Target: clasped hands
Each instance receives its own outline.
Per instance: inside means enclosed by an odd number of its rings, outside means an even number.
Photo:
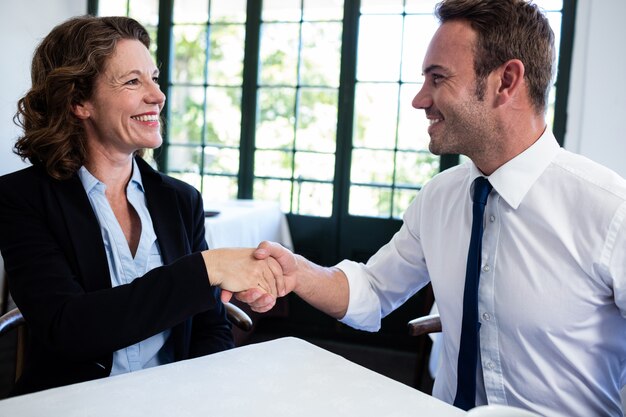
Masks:
[[[256,249],[246,248],[229,248],[204,251],[203,256],[211,285],[218,286],[222,289],[221,298],[224,303],[229,302],[234,295],[237,299],[250,305],[252,310],[261,313],[269,310],[275,305],[277,297],[285,296],[295,288],[295,272],[297,268],[297,260],[295,255],[290,251],[277,243],[263,241]]]

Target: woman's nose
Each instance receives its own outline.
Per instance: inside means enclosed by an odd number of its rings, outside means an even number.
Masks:
[[[161,108],[164,103],[166,99],[165,94],[160,90],[160,86],[156,83],[153,83],[146,95],[146,101],[152,104],[158,104]]]

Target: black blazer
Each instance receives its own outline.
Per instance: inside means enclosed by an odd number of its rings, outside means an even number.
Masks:
[[[153,270],[129,284],[112,288],[107,259],[98,221],[78,176],[62,181],[54,180],[38,165],[0,177],[0,251],[3,255],[12,297],[29,324],[30,336],[24,371],[14,390],[13,395],[109,376],[114,352],[170,328],[176,361],[234,347],[231,328],[219,296],[219,289],[210,286],[200,251],[206,249],[203,203],[200,193],[189,185],[156,172],[143,159],[137,158],[149,210],[165,266]]]

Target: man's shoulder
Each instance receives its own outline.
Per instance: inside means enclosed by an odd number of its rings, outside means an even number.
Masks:
[[[621,199],[626,200],[626,179],[614,171],[607,167],[584,156],[562,149],[557,155],[553,162],[554,166],[561,171],[561,175],[568,181],[583,183],[587,188],[601,192],[611,194]]]

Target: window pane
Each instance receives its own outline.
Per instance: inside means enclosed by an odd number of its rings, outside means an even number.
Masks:
[[[206,133],[205,142],[210,143],[217,143],[232,146],[238,146],[240,141],[241,121],[241,112],[240,108],[241,98],[241,88],[217,87],[208,87],[207,92]]]
[[[168,171],[183,172],[199,173],[201,147],[194,147],[170,145],[168,148]]]
[[[422,65],[426,52],[428,42],[417,41],[423,39],[431,39],[439,25],[437,21],[433,15],[419,15],[415,16],[406,16],[404,30],[404,40],[402,68],[402,80],[405,82],[423,82],[422,69]]]
[[[332,194],[333,192],[332,185],[328,184],[307,182],[298,182],[294,184],[294,191],[292,208],[292,212],[296,214],[329,217],[332,213],[332,204],[327,203],[332,200]]]
[[[403,9],[403,0],[361,0],[361,13],[365,14],[370,13],[402,13]]]
[[[105,1],[98,1],[98,16],[127,16],[127,0],[109,0]]]
[[[173,19],[175,23],[204,23],[208,22],[208,18],[209,0],[174,0]]]
[[[555,51],[558,63],[558,58],[560,51],[561,26],[562,16],[560,12],[556,13],[547,13],[547,17],[555,36]]]
[[[174,44],[174,64],[172,78],[174,82],[181,82],[188,83],[203,84],[204,80],[206,56],[206,31],[205,26],[189,25],[183,26],[175,26],[173,30]]]
[[[430,139],[427,131],[429,124],[424,111],[412,107],[412,100],[422,86],[415,84],[403,84],[401,88],[401,93],[399,109],[398,148],[406,150],[427,150]]]
[[[297,152],[295,158],[295,168],[294,177],[298,179],[309,179],[325,181],[331,181],[334,177],[334,172],[335,158],[334,154],[321,154],[302,152]]]
[[[428,152],[398,152],[396,155],[396,177],[395,181],[396,185],[401,185],[411,187],[422,186],[438,172],[439,168],[439,157],[435,156]]]
[[[300,21],[302,12],[300,6],[301,2],[299,0],[295,1],[291,0],[263,0],[262,21],[288,21],[295,22]]]
[[[540,7],[545,10],[557,11],[561,11],[563,7],[563,0],[535,0],[534,3],[535,3]]]
[[[293,146],[294,122],[295,90],[288,88],[262,88],[258,90],[258,118],[256,134],[256,146],[259,148],[280,148]]]
[[[292,164],[293,158],[291,152],[258,150],[255,153],[255,176],[267,177],[290,178],[292,177]]]
[[[302,26],[302,45],[300,73],[300,83],[304,85],[321,86],[329,86],[338,87],[340,70],[342,28],[341,23],[304,23]]]
[[[208,64],[208,84],[221,85],[242,85],[245,33],[245,27],[242,25],[223,25],[219,24],[210,26],[210,56]]]
[[[237,175],[239,167],[239,150],[226,148],[205,147],[204,152],[204,174],[210,173],[231,174]]]
[[[254,195],[255,199],[274,201],[279,201],[282,212],[291,212],[291,206],[290,202],[291,198],[291,192],[292,186],[290,181],[267,179],[269,180],[261,179],[257,179],[254,183]]]
[[[202,192],[203,200],[207,202],[214,201],[224,201],[236,199],[238,191],[237,178],[233,177],[217,176],[205,175],[203,179],[203,190]]]
[[[283,23],[276,23],[274,24],[263,24],[262,29],[260,51],[260,76],[261,84],[266,85],[296,85],[297,79],[297,67],[299,36],[299,24]]]
[[[414,190],[400,190],[396,189],[394,193],[393,202],[393,218],[401,218],[408,207],[413,200],[416,196],[418,191]]]
[[[387,188],[382,188],[355,186],[351,186],[350,191],[349,214],[354,215],[377,217],[390,217],[391,209],[391,190]]]
[[[168,128],[168,137],[170,143],[201,143],[202,139],[202,130],[204,122],[204,111],[203,107],[204,99],[204,88],[200,87],[181,87],[173,86],[170,90],[169,104],[170,106],[170,122],[167,124]]]
[[[246,0],[211,0],[211,12],[210,19],[212,23],[217,22],[244,23],[246,20]]]
[[[402,33],[402,16],[362,16],[360,20],[358,46],[357,69],[357,80],[362,81],[398,81],[399,79]]]
[[[406,0],[405,9],[406,13],[425,13],[434,16],[433,14],[436,4],[441,0]]]
[[[336,90],[302,88],[300,91],[300,98],[298,111],[297,130],[297,148],[303,150],[309,150],[321,152],[335,152],[336,146],[337,106],[338,94]]]
[[[343,17],[344,0],[304,0],[303,19],[307,21],[316,20],[341,20]]]
[[[199,190],[201,189],[201,175],[194,173],[185,173],[171,172],[167,174],[178,179],[187,183],[191,185],[195,188]]]
[[[382,148],[393,149],[395,145],[397,118],[398,84],[377,84],[359,83],[356,88],[355,99],[355,118],[353,142],[355,147]]]
[[[159,0],[134,0],[129,2],[129,12],[128,16],[133,18],[141,22],[145,25],[149,25],[154,26],[158,25],[158,20]]]
[[[393,151],[374,151],[368,150],[356,149],[352,151],[351,176],[351,183],[370,183],[390,185],[393,183],[394,155]]]

